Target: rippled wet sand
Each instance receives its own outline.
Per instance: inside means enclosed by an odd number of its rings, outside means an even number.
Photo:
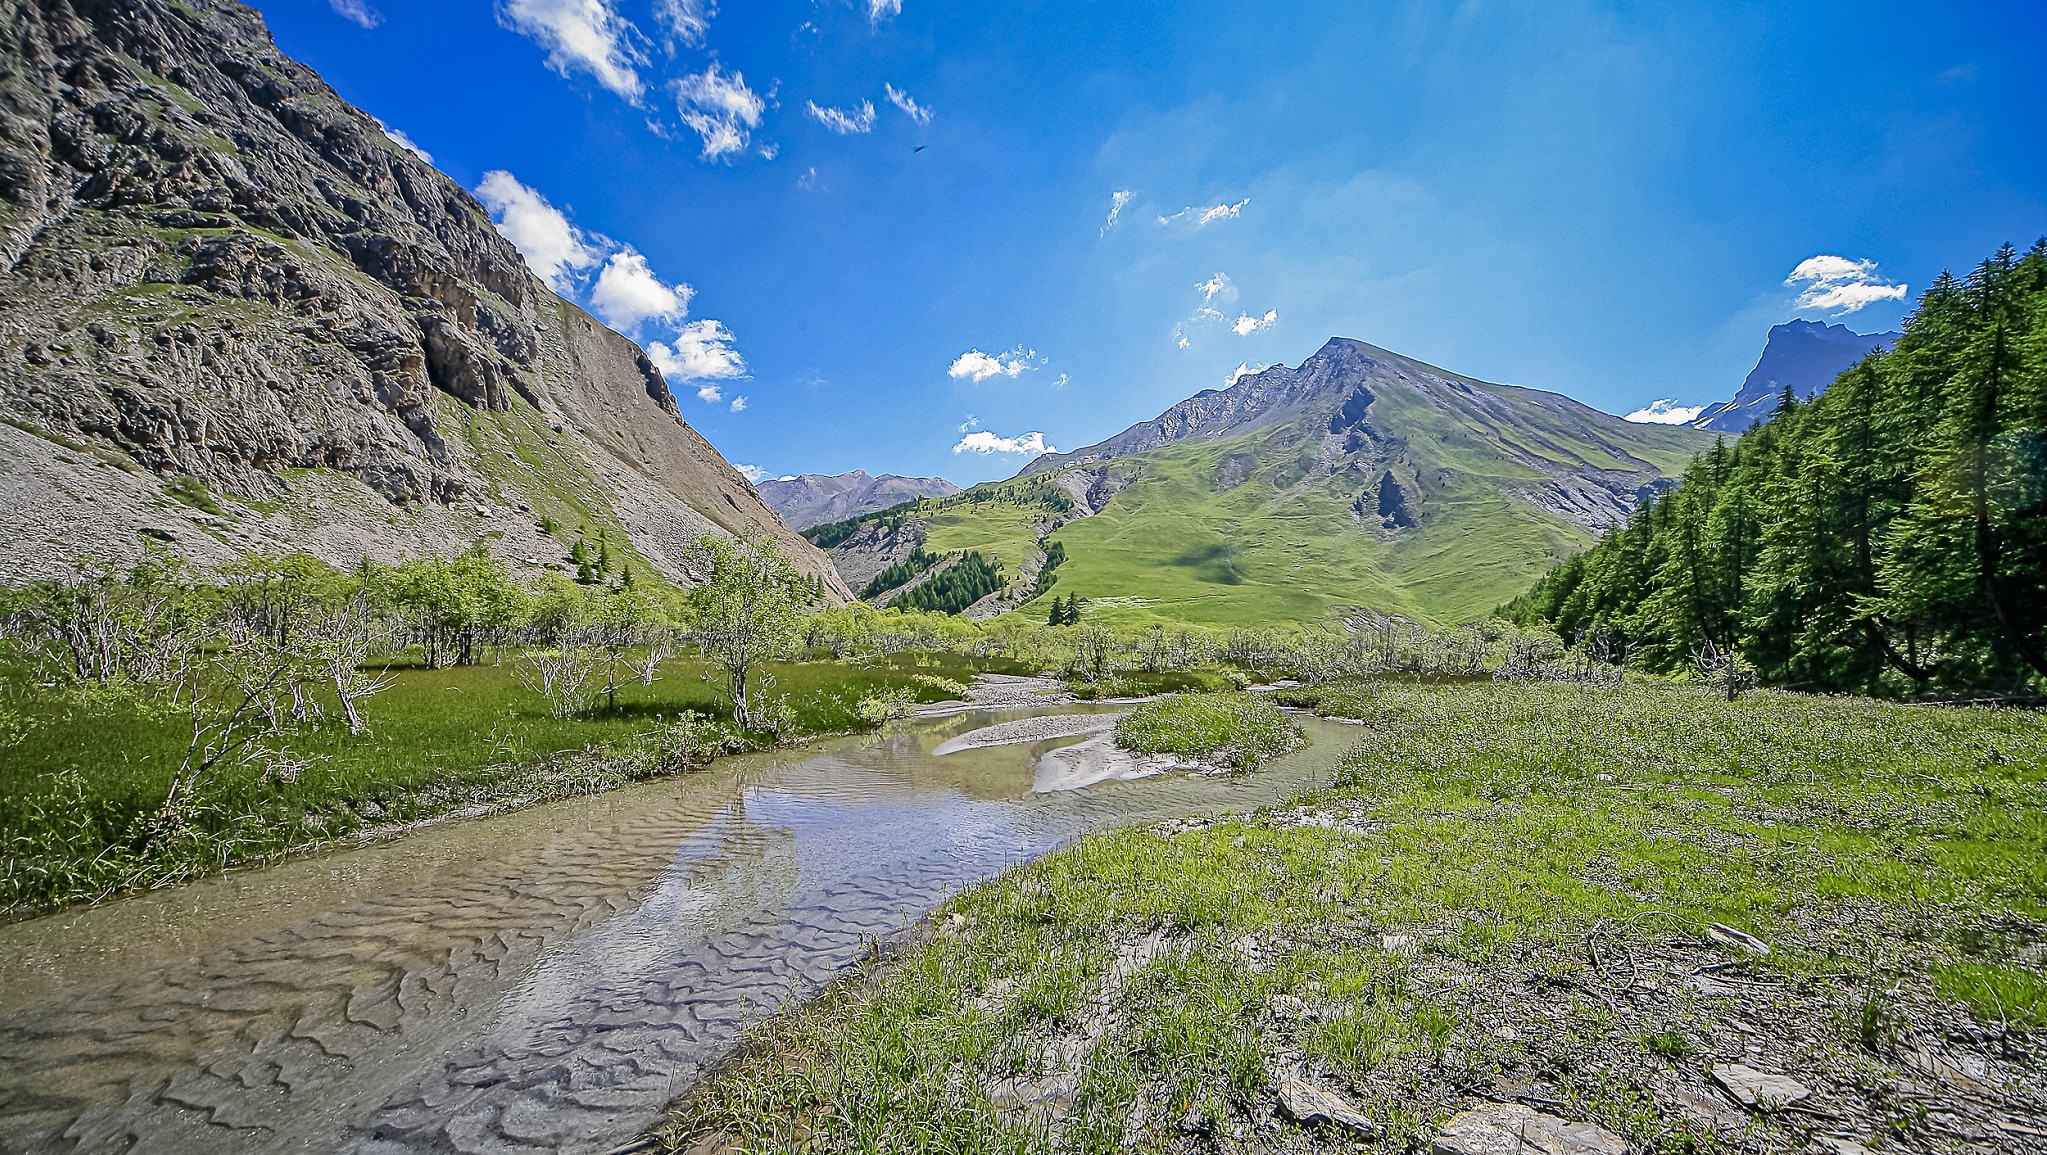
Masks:
[[[756,1018],[828,981],[878,938],[910,924],[956,890],[1100,826],[1280,802],[1327,770],[1355,732],[1304,718],[1313,745],[1243,780],[1170,776],[1033,795],[1039,758],[1076,737],[931,756],[945,738],[1028,714],[979,711],[821,748],[736,759],[700,774],[420,832],[397,843],[332,854],[0,928],[0,1152],[605,1151],[639,1133]]]

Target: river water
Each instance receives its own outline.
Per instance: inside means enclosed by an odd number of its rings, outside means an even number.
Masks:
[[[604,1152],[647,1130],[705,1065],[727,1052],[750,1022],[813,990],[958,890],[1103,826],[1258,807],[1322,780],[1355,731],[1303,716],[1312,745],[1237,780],[1175,774],[1054,791],[1046,754],[1088,740],[1072,737],[933,755],[947,738],[1001,721],[1089,707],[972,712],[815,747],[728,760],[704,772],[479,820],[438,825],[388,844],[336,852],[0,928],[0,1152]]]

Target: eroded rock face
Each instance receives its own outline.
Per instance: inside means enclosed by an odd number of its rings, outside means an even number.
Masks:
[[[277,496],[285,469],[339,470],[392,503],[452,502],[497,487],[460,431],[462,409],[504,413],[522,405],[561,433],[591,472],[608,472],[624,441],[673,442],[667,452],[638,452],[623,462],[704,527],[736,531],[752,520],[766,526],[807,570],[836,579],[821,556],[786,530],[731,467],[681,422],[666,386],[635,345],[594,323],[539,282],[469,194],[388,136],[305,67],[280,54],[256,12],[231,0],[14,0],[0,60],[0,414],[61,444],[75,439],[159,475],[191,474],[217,493],[251,499]]]

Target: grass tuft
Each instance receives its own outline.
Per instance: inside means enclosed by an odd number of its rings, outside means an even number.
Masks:
[[[1172,754],[1239,771],[1252,769],[1259,763],[1298,748],[1303,742],[1302,732],[1269,699],[1242,693],[1198,693],[1178,695],[1140,705],[1117,724],[1114,737],[1122,748],[1145,754]]]

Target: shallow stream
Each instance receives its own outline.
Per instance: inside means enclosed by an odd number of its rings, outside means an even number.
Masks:
[[[933,755],[945,740],[994,723],[1092,708],[976,711],[804,749],[727,760],[708,771],[473,821],[443,823],[387,844],[327,854],[0,928],[0,1152],[603,1152],[634,1138],[755,1020],[816,987],[961,888],[1104,826],[1277,804],[1327,775],[1356,730],[1301,716],[1312,744],[1241,779],[1172,774],[1058,790],[1075,779],[1044,756],[1091,739],[1067,736]]]

